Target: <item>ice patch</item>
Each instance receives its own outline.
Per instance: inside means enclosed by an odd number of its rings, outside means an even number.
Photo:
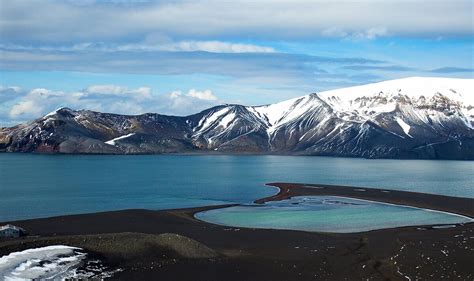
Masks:
[[[440,229],[449,228],[453,228],[457,226],[455,225],[438,225],[436,226],[432,226],[433,229]]]
[[[404,133],[410,137],[412,137],[409,133],[411,127],[400,118],[398,116],[396,119],[397,122],[404,132]]]
[[[307,188],[320,189],[324,189],[325,187],[310,185],[304,185],[303,187]]]
[[[75,276],[75,270],[80,264],[87,254],[80,252],[80,248],[58,245],[32,249],[19,252],[15,252],[0,258],[0,279],[5,280],[20,280],[43,279],[63,279]]]
[[[131,134],[124,135],[113,139],[105,142],[107,144],[112,145],[116,145],[115,142],[119,140],[127,138],[131,136],[135,135],[135,133],[129,133]]]
[[[80,280],[92,278],[98,278],[98,280],[111,276],[115,271],[107,272],[100,262],[95,260],[86,261],[87,254],[83,252],[81,248],[59,245],[29,249],[18,252],[14,252],[0,258],[0,280],[71,280]]]

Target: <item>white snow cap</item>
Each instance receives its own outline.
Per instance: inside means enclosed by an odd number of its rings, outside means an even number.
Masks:
[[[359,86],[344,88],[318,93],[318,96],[328,101],[333,97],[338,97],[342,103],[347,103],[361,97],[370,97],[379,95],[381,93],[389,95],[395,95],[399,93],[407,96],[411,98],[417,99],[421,97],[430,98],[439,93],[454,101],[463,103],[465,105],[474,105],[474,79],[447,78],[429,77],[411,77],[407,78],[386,81],[368,84]]]

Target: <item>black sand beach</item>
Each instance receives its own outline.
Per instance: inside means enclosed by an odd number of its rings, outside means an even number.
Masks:
[[[214,225],[197,220],[193,216],[196,212],[217,207],[209,207],[162,211],[140,210],[129,210],[18,221],[12,223],[28,230],[31,237],[0,241],[0,256],[24,249],[49,245],[64,244],[84,248],[91,256],[100,258],[110,269],[121,268],[112,278],[121,280],[340,280],[474,280],[474,223],[441,228],[428,226],[406,227],[347,234],[317,233],[281,230],[247,229]],[[300,184],[275,183],[281,190],[277,195],[259,200],[258,203],[302,195],[334,195],[435,209],[474,217],[474,199],[468,199],[409,192],[352,187]]]

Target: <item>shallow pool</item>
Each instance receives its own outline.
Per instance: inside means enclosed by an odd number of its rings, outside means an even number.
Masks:
[[[287,229],[309,231],[343,233],[360,232],[372,230],[405,226],[453,224],[472,222],[473,220],[464,216],[437,211],[417,208],[342,197],[330,196],[298,196],[287,200],[270,202],[263,205],[243,205],[206,211],[198,213],[194,217],[207,222],[222,225],[238,227],[275,229]]]

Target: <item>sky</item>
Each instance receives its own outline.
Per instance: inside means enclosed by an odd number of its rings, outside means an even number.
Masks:
[[[272,103],[316,92],[411,76],[430,76],[468,78],[474,78],[474,43],[474,0],[341,0],[263,0],[259,1],[185,0],[170,1],[108,0],[0,0],[0,126],[9,126],[37,118],[60,107],[126,114],[139,114],[149,112],[182,116],[195,113],[212,106],[228,103],[255,105]]]

